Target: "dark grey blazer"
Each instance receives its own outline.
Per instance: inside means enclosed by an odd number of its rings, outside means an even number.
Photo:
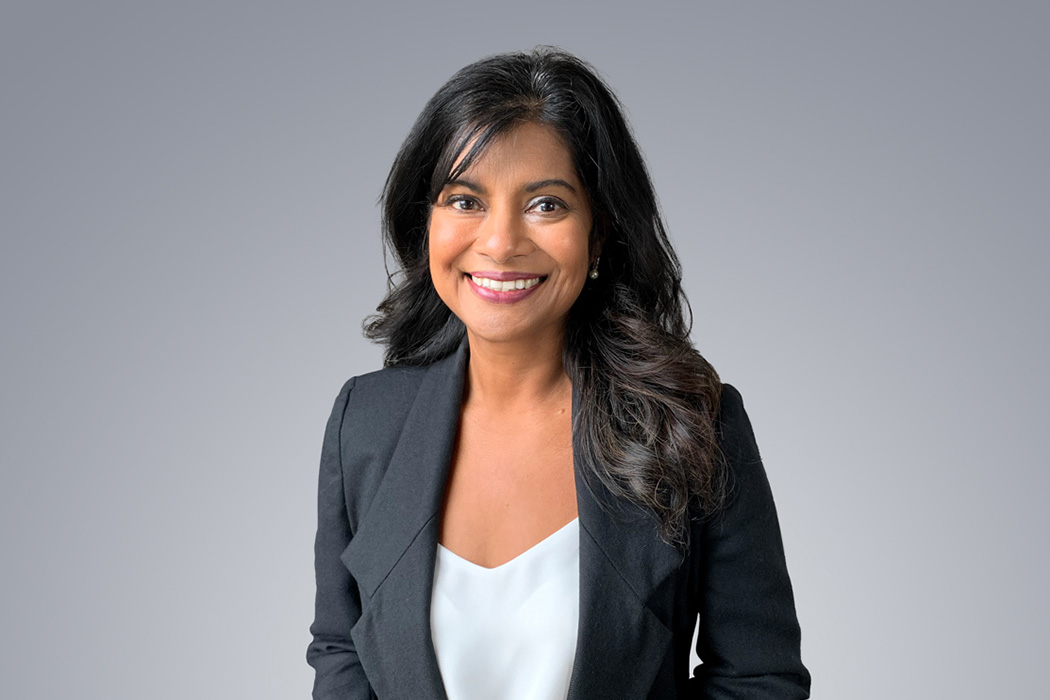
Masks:
[[[598,504],[610,494],[593,492],[580,477],[581,455],[576,455],[580,550],[580,617],[568,700],[617,700],[691,698],[794,700],[808,698],[810,678],[800,659],[800,636],[773,500],[739,393],[726,384],[719,418],[722,448],[730,461],[734,480],[729,504],[720,517],[694,522],[691,549],[685,556],[659,539],[655,518],[632,505],[610,510]],[[434,700],[446,698],[430,634],[430,601],[442,501],[459,416],[466,361],[465,342],[458,352],[428,367],[387,369],[348,380],[337,397],[323,442],[319,488],[319,522],[315,546],[316,612],[307,658],[316,671],[313,698],[328,700]],[[698,614],[701,621],[697,650],[703,662],[690,679],[690,645]]]

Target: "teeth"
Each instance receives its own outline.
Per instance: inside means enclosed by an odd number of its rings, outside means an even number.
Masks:
[[[502,281],[470,275],[472,280],[477,285],[496,291],[508,291],[526,289],[536,286],[540,281],[539,277],[527,279],[523,279]]]

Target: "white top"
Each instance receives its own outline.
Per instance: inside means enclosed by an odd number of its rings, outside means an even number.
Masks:
[[[477,565],[438,545],[431,605],[431,632],[441,675],[449,700],[566,700],[576,646],[579,611],[579,541],[578,518],[574,520],[507,563],[491,569]]]

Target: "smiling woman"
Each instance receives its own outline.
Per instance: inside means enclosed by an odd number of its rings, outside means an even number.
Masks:
[[[429,224],[430,273],[437,293],[453,313],[464,323],[472,349],[481,343],[516,341],[543,347],[562,348],[568,312],[581,292],[596,254],[591,252],[592,215],[587,197],[577,176],[566,141],[551,127],[528,122],[500,137],[463,174],[443,187],[431,212]]]
[[[590,66],[559,50],[491,56],[461,70],[430,99],[394,161],[383,196],[385,238],[400,267],[365,334],[386,345],[386,369],[349,379],[335,401],[322,451],[316,548],[317,603],[308,660],[317,669],[314,698],[419,698],[538,700],[713,698],[808,698],[809,676],[799,657],[800,636],[772,496],[739,395],[691,345],[678,261],[665,232],[646,167],[614,96]],[[690,675],[689,646],[699,622],[696,651],[702,662]]]

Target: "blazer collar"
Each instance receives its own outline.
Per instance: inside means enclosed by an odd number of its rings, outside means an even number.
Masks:
[[[375,497],[341,558],[358,583],[363,613],[351,632],[358,654],[378,696],[442,700],[446,698],[430,633],[430,603],[442,503],[460,412],[468,352],[465,339],[457,352],[427,368]],[[628,503],[614,509],[602,506],[614,499],[596,479],[583,479],[584,456],[574,453],[580,538],[580,612],[577,644],[568,700],[645,697],[669,649],[672,637],[669,620],[661,620],[660,606],[649,607],[653,593],[682,562],[682,554],[659,539],[655,517]],[[579,401],[573,391],[573,412]]]

